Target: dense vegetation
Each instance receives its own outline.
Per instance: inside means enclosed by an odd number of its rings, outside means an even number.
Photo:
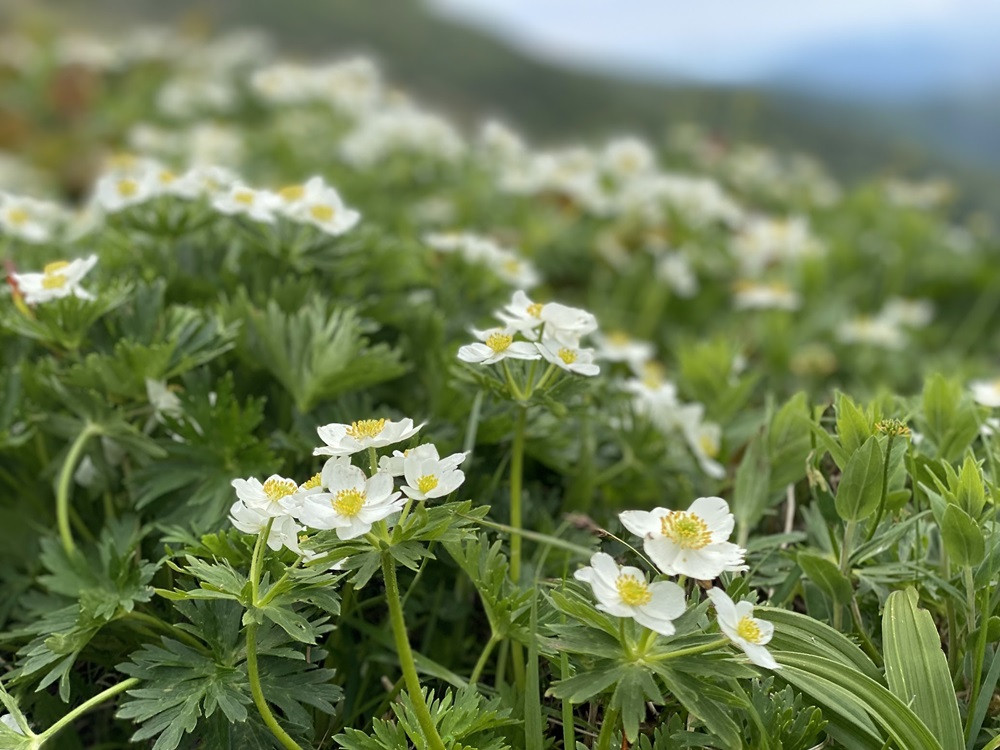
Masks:
[[[303,66],[271,60],[255,35],[196,44],[163,30],[105,42],[77,35],[5,41],[0,96],[21,114],[9,124],[21,149],[0,159],[0,235],[9,278],[0,305],[0,552],[3,748],[191,747],[500,748],[578,747],[968,750],[1000,747],[996,497],[1000,386],[995,375],[1000,277],[992,235],[949,218],[950,185],[877,180],[845,189],[814,161],[753,147],[726,147],[689,127],[660,144],[629,137],[541,152],[495,121],[469,135],[387,86],[366,59]]]

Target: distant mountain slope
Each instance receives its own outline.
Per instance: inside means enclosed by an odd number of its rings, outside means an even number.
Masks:
[[[102,28],[109,23],[125,26],[139,19],[201,24],[214,31],[239,26],[258,26],[272,33],[286,52],[309,58],[360,50],[376,55],[392,80],[412,89],[435,106],[443,107],[468,123],[496,113],[543,140],[562,140],[629,130],[660,138],[668,125],[694,120],[728,138],[811,152],[825,160],[833,173],[846,179],[892,170],[916,171],[950,169],[952,161],[930,153],[921,138],[901,136],[891,123],[870,117],[862,108],[844,108],[817,102],[801,95],[787,96],[765,92],[636,81],[565,69],[527,59],[489,35],[434,16],[423,4],[393,0],[172,0],[104,0],[97,6],[87,0],[61,0],[53,6],[80,19],[81,24],[93,23],[95,7],[100,7]],[[964,167],[960,179],[977,194],[987,185],[997,188],[992,176]]]

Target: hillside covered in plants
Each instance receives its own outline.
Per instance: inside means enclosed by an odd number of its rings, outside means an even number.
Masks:
[[[840,184],[818,160],[750,145],[725,144],[690,125],[653,140],[624,135],[599,142],[530,143],[511,122],[461,127],[399,90],[365,57],[286,61],[257,33],[197,40],[154,27],[107,40],[83,34],[8,34],[0,45],[0,142],[17,146],[0,154],[0,247],[7,277],[0,300],[0,748],[344,748],[348,750],[607,748],[994,750],[1000,746],[1000,630],[996,509],[1000,384],[1000,267],[992,228],[952,210],[957,192],[945,177]]]

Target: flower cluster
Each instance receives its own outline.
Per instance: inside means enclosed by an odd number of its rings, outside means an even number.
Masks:
[[[523,290],[517,290],[508,304],[494,313],[503,325],[485,330],[472,330],[479,342],[463,346],[458,350],[458,359],[468,363],[490,365],[508,359],[533,360],[544,358],[550,365],[550,371],[557,369],[585,376],[596,376],[601,369],[594,362],[594,349],[581,347],[581,339],[597,330],[597,319],[589,312],[554,302],[542,303],[532,301]]]
[[[540,282],[539,274],[532,264],[512,249],[502,246],[492,238],[468,232],[438,232],[425,235],[423,239],[425,244],[441,253],[456,254],[469,263],[486,266],[498,277],[513,286],[523,289],[531,289]]]
[[[324,444],[314,449],[314,456],[329,456],[321,471],[300,485],[293,480],[274,474],[262,483],[255,478],[235,479],[232,483],[238,498],[230,510],[230,521],[241,531],[255,535],[269,526],[268,544],[274,551],[286,547],[299,555],[310,556],[299,547],[299,535],[308,528],[319,531],[335,530],[338,539],[350,540],[367,534],[375,524],[401,512],[408,503],[440,498],[454,492],[464,482],[464,474],[459,468],[467,454],[459,453],[441,458],[434,444],[425,444],[375,460],[377,449],[406,441],[415,436],[422,426],[407,418],[398,422],[383,418],[356,421],[350,424],[333,423],[317,427],[317,433]],[[365,452],[370,456],[371,469],[369,474],[351,463],[351,456]],[[403,477],[403,484],[396,490],[397,477]]]
[[[620,514],[620,520],[627,530],[642,539],[645,552],[662,574],[708,581],[716,579],[724,572],[745,571],[745,550],[728,541],[734,527],[734,519],[725,500],[717,497],[703,497],[694,501],[687,510],[671,510],[659,507],[649,511],[625,511]],[[598,601],[597,608],[616,617],[632,619],[657,634],[668,636],[675,634],[674,621],[686,611],[686,596],[682,586],[670,581],[649,582],[642,571],[633,567],[619,567],[610,555],[599,551],[591,559],[590,565],[577,571],[574,577],[590,585]],[[731,642],[741,648],[753,663],[770,670],[779,666],[765,647],[773,634],[773,625],[753,616],[753,605],[749,602],[735,603],[721,588],[711,588],[706,592],[715,607],[719,628]]]

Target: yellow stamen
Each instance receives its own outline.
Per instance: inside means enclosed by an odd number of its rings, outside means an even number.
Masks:
[[[698,443],[701,450],[705,455],[711,458],[717,457],[719,450],[719,446],[715,440],[707,434],[703,434],[698,437]]]
[[[158,174],[158,179],[161,184],[168,185],[176,181],[177,179],[177,175],[169,170],[163,170]]]
[[[305,187],[301,185],[290,185],[279,190],[279,196],[287,202],[291,202],[299,200],[305,195]]]
[[[10,223],[15,226],[21,226],[28,222],[30,215],[27,211],[22,208],[12,208],[7,213],[7,218]]]
[[[761,630],[755,619],[749,616],[744,616],[739,621],[736,628],[736,632],[739,637],[748,642],[754,644],[759,644],[763,637]]]
[[[360,512],[365,503],[366,497],[365,492],[352,488],[339,491],[331,502],[333,509],[342,516],[349,517],[357,516]]]
[[[652,594],[647,583],[631,575],[625,574],[619,576],[616,581],[616,587],[620,597],[626,605],[635,606],[641,606],[649,603],[652,598]]]
[[[312,477],[302,484],[300,485],[300,489],[308,490],[316,488],[321,485],[321,475],[319,472],[312,476]]]
[[[372,419],[356,421],[351,424],[346,431],[346,435],[356,440],[361,440],[365,438],[375,438],[380,434],[386,425],[387,420],[383,418],[381,419]]]
[[[439,482],[438,478],[434,475],[424,475],[417,479],[417,488],[421,493],[426,494],[438,486]]]
[[[289,479],[279,479],[271,478],[265,481],[262,488],[266,496],[273,502],[275,502],[287,496],[292,494],[297,490],[297,486],[295,482]]]
[[[41,281],[42,287],[45,289],[52,289],[61,288],[67,284],[68,278],[63,274],[55,273],[57,274],[45,274]]]
[[[238,203],[248,206],[252,206],[254,202],[255,198],[254,194],[248,191],[239,191],[234,194],[233,199]]]
[[[643,365],[642,380],[643,384],[651,388],[655,388],[664,384],[666,369],[660,364],[656,362],[648,362]]]
[[[544,305],[541,303],[532,303],[526,308],[526,312],[531,316],[536,318],[540,318]]]
[[[127,178],[119,180],[116,187],[119,194],[120,195],[125,198],[132,197],[138,192],[138,183],[134,180]]]
[[[499,353],[508,349],[513,341],[512,335],[500,332],[494,332],[489,335],[485,341],[486,345],[492,349],[495,353]]]
[[[683,549],[702,549],[711,542],[711,533],[705,521],[696,514],[686,511],[671,511],[661,518],[661,533]]]
[[[310,214],[316,221],[327,222],[331,221],[334,215],[334,210],[332,206],[321,204],[320,204],[310,206],[309,210]]]
[[[558,352],[559,358],[567,365],[573,364],[578,359],[578,354],[576,351],[566,348],[561,348]]]
[[[66,261],[55,261],[45,265],[42,272],[46,275],[52,275],[68,267],[69,263]]]
[[[627,334],[621,331],[615,331],[610,333],[606,337],[606,341],[613,346],[622,347],[627,346],[631,340]]]

